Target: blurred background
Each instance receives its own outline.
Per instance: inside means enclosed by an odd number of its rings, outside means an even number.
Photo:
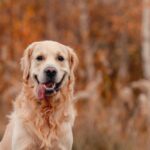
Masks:
[[[79,57],[80,62],[76,74],[76,84],[75,93],[78,100],[76,106],[78,113],[74,128],[74,141],[73,150],[150,150],[150,58],[150,0],[23,0],[0,0],[0,137],[2,137],[6,125],[8,121],[7,115],[12,111],[12,103],[19,91],[21,86],[22,76],[20,69],[20,59],[25,48],[33,41],[46,40],[54,40],[70,46],[74,48]]]

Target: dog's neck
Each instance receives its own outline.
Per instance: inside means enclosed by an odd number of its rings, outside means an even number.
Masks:
[[[17,107],[16,109],[20,109],[31,110],[24,115],[27,119],[28,117],[32,119],[33,119],[37,117],[41,117],[45,123],[49,124],[49,120],[50,118],[55,120],[56,118],[57,120],[57,121],[61,122],[62,118],[66,118],[62,120],[66,120],[68,119],[70,115],[69,116],[68,109],[69,111],[70,107],[73,107],[72,100],[72,93],[70,90],[72,89],[68,86],[64,87],[64,88],[54,95],[48,98],[49,99],[44,99],[40,101],[39,101],[33,93],[33,88],[32,88],[27,84],[23,84],[22,92],[20,94],[17,99],[18,102],[16,103],[15,107]],[[40,114],[40,116],[35,116],[38,114]],[[20,104],[19,107],[18,106],[17,108],[18,103]],[[21,104],[21,108],[20,106]]]

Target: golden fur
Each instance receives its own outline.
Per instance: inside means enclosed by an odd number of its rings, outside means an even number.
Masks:
[[[73,98],[74,76],[74,70],[77,64],[77,57],[71,48],[67,47],[55,42],[52,47],[55,48],[55,45],[59,44],[60,47],[63,46],[63,50],[65,47],[67,53],[65,54],[68,59],[69,69],[69,75],[60,91],[52,95],[48,100],[44,100],[40,101],[37,98],[34,93],[34,86],[36,86],[32,80],[30,76],[31,62],[32,54],[36,46],[41,44],[41,42],[37,42],[30,45],[25,51],[24,56],[22,60],[23,76],[23,84],[22,89],[20,93],[16,99],[14,103],[14,110],[10,117],[10,122],[7,128],[3,139],[0,145],[0,150],[71,150],[72,146],[72,127],[74,123],[75,116],[75,112],[73,107]],[[46,41],[43,45],[43,47],[47,47],[51,41]]]

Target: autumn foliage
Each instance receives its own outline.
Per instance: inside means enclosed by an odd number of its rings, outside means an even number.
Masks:
[[[19,91],[21,86],[22,76],[20,69],[20,59],[26,46],[34,41],[45,40],[54,40],[70,46],[74,48],[79,57],[79,66],[76,73],[76,88],[75,92],[77,100],[76,106],[78,111],[78,115],[76,121],[74,129],[74,150],[148,150],[150,146],[150,119],[150,85],[149,81],[144,80],[141,54],[142,48],[141,26],[142,22],[142,0],[62,0],[27,0],[23,1],[17,0],[0,0],[0,76],[1,80],[0,89],[0,135],[2,136],[8,119],[6,117],[12,109],[12,102]]]

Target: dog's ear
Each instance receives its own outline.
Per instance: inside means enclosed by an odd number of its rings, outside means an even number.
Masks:
[[[35,43],[33,43],[31,44],[25,49],[23,57],[21,59],[21,69],[23,72],[23,79],[26,83],[27,81],[28,80],[30,75],[29,70],[30,72],[31,58],[32,53]]]
[[[71,75],[69,76],[74,78],[74,72],[77,67],[79,61],[77,56],[73,49],[69,47],[68,48],[69,56],[69,60]]]

